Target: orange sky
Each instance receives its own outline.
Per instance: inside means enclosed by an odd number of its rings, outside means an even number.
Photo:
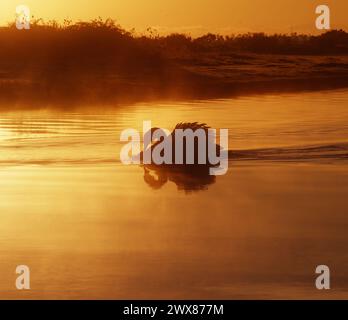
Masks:
[[[315,33],[315,7],[320,4],[326,4],[330,6],[332,23],[332,28],[342,28],[348,30],[348,0],[328,0],[322,1],[310,0],[170,0],[42,0],[0,0],[0,25],[14,19],[15,7],[19,4],[25,4],[29,6],[33,15],[47,19],[56,19],[61,20],[65,18],[86,20],[100,16],[104,18],[111,17],[117,20],[120,24],[128,29],[134,27],[141,32],[148,27],[155,27],[160,33],[178,31],[197,35],[208,31],[226,33],[255,31],[276,32],[298,32]]]

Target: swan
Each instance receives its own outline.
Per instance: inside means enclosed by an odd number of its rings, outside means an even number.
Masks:
[[[193,163],[186,163],[186,140],[183,141],[183,164],[175,164],[175,145],[176,137],[175,133],[177,129],[185,130],[190,129],[194,132],[200,129],[203,130],[208,138],[208,131],[210,127],[205,123],[191,122],[182,122],[177,124],[172,132],[168,135],[164,135],[159,139],[151,144],[148,148],[149,153],[151,156],[151,164],[144,164],[144,150],[140,154],[140,162],[144,169],[144,180],[152,189],[156,190],[161,188],[169,181],[173,182],[179,190],[189,193],[207,189],[208,187],[216,182],[216,177],[210,174],[210,168],[218,166],[209,162],[208,152],[206,152],[205,164],[200,164],[198,160],[200,151],[198,141],[194,141],[193,155],[194,159]],[[172,158],[171,164],[157,164],[152,161],[152,154],[154,149],[161,143],[166,143],[167,138],[172,148],[171,152]],[[152,141],[152,138],[156,131],[160,130],[163,134],[163,130],[159,128],[154,127],[144,134],[148,141]],[[214,148],[217,156],[220,156],[220,145],[215,144]],[[206,150],[208,150],[208,139],[206,139]]]
[[[140,162],[147,167],[164,167],[187,172],[200,170],[201,171],[207,171],[211,168],[217,166],[217,164],[211,162],[208,155],[209,145],[209,131],[210,127],[205,123],[191,122],[181,122],[176,125],[174,129],[170,134],[166,135],[162,129],[155,127],[151,128],[148,132],[145,133],[144,140],[153,141],[153,137],[156,132],[162,132],[161,138],[156,140],[148,147],[147,151],[151,158],[150,163],[144,163],[144,150],[140,154]],[[188,157],[186,148],[187,138],[185,135],[183,138],[182,150],[180,150],[183,159],[182,163],[177,163],[175,158],[176,154],[176,142],[177,136],[176,134],[177,130],[192,130],[193,134],[199,130],[205,134],[205,148],[201,151],[199,143],[196,138],[193,143],[193,150],[189,150],[191,156],[193,161],[188,161]],[[167,143],[171,149],[171,159],[170,164],[166,163],[158,164],[153,160],[153,151],[161,144],[163,145]],[[218,144],[214,143],[213,149],[217,157],[219,157],[221,148]],[[164,151],[163,149],[160,156],[163,156]],[[203,152],[204,150],[205,154],[199,154]],[[203,160],[205,161],[199,161],[199,159]]]

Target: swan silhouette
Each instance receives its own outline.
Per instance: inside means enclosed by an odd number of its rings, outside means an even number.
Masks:
[[[210,174],[210,168],[218,166],[218,164],[211,163],[207,151],[205,157],[205,163],[203,164],[198,161],[200,151],[198,141],[194,141],[194,149],[189,151],[193,153],[193,163],[187,163],[186,150],[186,138],[183,139],[183,148],[182,152],[183,156],[183,164],[175,164],[175,141],[176,137],[175,132],[178,129],[186,130],[187,129],[191,129],[194,133],[198,130],[203,130],[206,135],[206,150],[208,150],[208,131],[210,128],[206,123],[191,122],[193,123],[178,123],[175,127],[172,133],[166,136],[164,135],[158,140],[152,143],[148,151],[151,156],[151,164],[144,164],[144,150],[140,154],[140,162],[144,169],[144,180],[152,189],[159,189],[169,181],[174,182],[179,190],[182,190],[188,193],[207,189],[209,185],[215,183],[216,177]],[[152,157],[153,150],[160,144],[167,141],[164,141],[167,139],[171,139],[170,144],[172,148],[172,159],[171,164],[155,164]],[[153,135],[160,128],[152,128],[144,135],[150,135],[149,139],[150,141]],[[215,143],[215,152],[218,157],[220,154],[220,146]]]

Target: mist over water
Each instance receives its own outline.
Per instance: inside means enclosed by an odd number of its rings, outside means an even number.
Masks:
[[[172,130],[177,123],[195,121],[206,123],[215,129],[225,128],[229,129],[229,149],[240,151],[236,155],[236,159],[242,150],[265,149],[274,151],[313,148],[323,148],[337,145],[343,148],[348,141],[347,108],[348,94],[344,89],[340,91],[296,94],[255,96],[237,99],[201,101],[182,103],[142,104],[111,110],[96,107],[87,111],[65,112],[50,110],[6,112],[0,115],[0,138],[1,146],[0,163],[8,165],[25,164],[93,164],[100,165],[114,163],[119,163],[119,150],[124,145],[120,141],[120,133],[127,128],[134,128],[142,132],[143,120],[150,120],[152,125]]]
[[[65,112],[50,110],[3,112],[0,116],[0,213],[2,221],[0,228],[1,253],[0,274],[13,274],[12,265],[29,264],[33,273],[31,297],[50,298],[257,298],[315,298],[325,296],[314,288],[314,270],[317,265],[329,263],[335,268],[335,297],[348,297],[348,280],[345,274],[348,266],[346,224],[346,195],[348,191],[348,91],[340,90],[280,95],[258,95],[235,99],[175,103],[139,104],[114,110],[95,108],[87,111]],[[168,177],[157,189],[152,186],[140,166],[123,166],[118,159],[123,144],[119,141],[121,131],[130,127],[142,131],[143,120],[151,120],[153,126],[173,129],[177,123],[195,121],[209,124],[213,129],[229,128],[230,167],[228,174],[211,181],[186,181],[184,177]],[[14,290],[11,278],[3,277],[0,281],[0,297],[22,297],[23,293]],[[195,183],[204,183],[201,188],[192,188]]]

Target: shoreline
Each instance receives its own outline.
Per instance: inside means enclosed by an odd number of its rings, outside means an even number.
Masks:
[[[37,109],[51,107],[67,109],[83,106],[81,105],[119,107],[143,102],[164,101],[204,100],[234,97],[257,94],[305,92],[348,88],[348,56],[301,56],[250,54],[227,56],[210,54],[195,59],[177,60],[168,61],[160,68],[137,69],[127,72],[118,73],[113,70],[99,70],[97,64],[90,69],[86,70],[71,67],[67,68],[61,68],[57,65],[43,63],[35,67],[29,67],[21,74],[11,74],[10,67],[0,67],[0,110],[5,112],[8,107],[19,109]]]

